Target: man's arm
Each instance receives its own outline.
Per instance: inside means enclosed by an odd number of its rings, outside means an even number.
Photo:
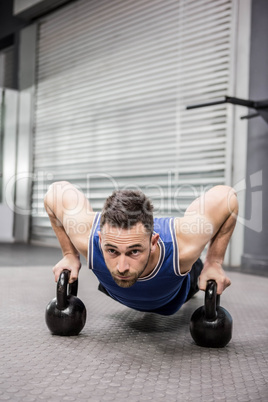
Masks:
[[[67,182],[57,182],[51,185],[44,199],[44,205],[50,219],[51,225],[59,241],[63,254],[63,258],[54,266],[53,270],[56,282],[63,269],[67,269],[71,271],[70,278],[70,283],[77,279],[81,265],[80,260],[80,253],[87,259],[88,239],[94,216],[91,206],[85,196],[72,185]]]
[[[222,267],[225,253],[232,234],[235,227],[238,211],[238,203],[235,191],[230,186],[216,186],[210,190],[201,197],[193,202],[186,211],[185,216],[178,220],[177,229],[177,237],[180,250],[180,258],[181,272],[187,272],[195,261],[200,255],[207,244],[209,244],[203,269],[200,276],[199,285],[200,289],[205,290],[208,279],[214,279],[217,283],[217,293],[221,294],[225,288],[231,284],[230,280],[226,275]]]

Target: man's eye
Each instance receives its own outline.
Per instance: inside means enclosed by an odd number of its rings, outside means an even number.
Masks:
[[[138,255],[140,251],[138,250],[132,250],[131,253],[133,255]]]
[[[116,254],[116,250],[112,249],[108,249],[108,253],[112,255],[115,255]]]

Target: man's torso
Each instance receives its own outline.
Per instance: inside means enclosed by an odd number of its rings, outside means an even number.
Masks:
[[[161,236],[158,243],[159,249],[159,257],[158,262],[150,274],[139,279],[134,285],[129,288],[120,288],[114,281],[105,263],[99,241],[98,231],[100,230],[99,226],[100,214],[96,214],[89,239],[88,254],[88,261],[89,267],[97,277],[99,281],[106,290],[114,299],[127,306],[142,311],[153,311],[169,304],[172,300],[176,299],[176,309],[179,309],[186,299],[189,289],[190,284],[188,275],[183,275],[180,273],[179,260],[179,252],[175,229],[175,223],[174,218],[154,218],[154,231]]]

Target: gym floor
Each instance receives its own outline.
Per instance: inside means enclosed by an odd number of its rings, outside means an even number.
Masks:
[[[0,295],[0,401],[134,401],[212,401],[263,401],[268,402],[268,278],[229,272],[232,283],[221,298],[221,304],[232,314],[234,324],[232,341],[225,348],[219,349],[202,348],[194,344],[189,331],[189,320],[194,310],[204,303],[204,293],[200,292],[192,299],[174,316],[164,317],[153,314],[137,312],[120,305],[97,290],[97,280],[84,263],[80,274],[78,295],[87,307],[87,322],[81,334],[75,337],[52,336],[46,326],[44,316],[46,305],[55,295],[55,285],[51,268],[61,257],[60,249],[23,245],[2,245],[0,247],[1,290]]]

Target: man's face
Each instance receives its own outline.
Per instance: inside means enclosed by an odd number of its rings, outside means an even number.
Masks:
[[[126,229],[116,228],[105,224],[99,234],[101,246],[103,253],[105,262],[107,267],[118,286],[126,288],[130,287],[135,284],[145,271],[150,260],[151,251],[155,251],[159,236],[155,235],[151,237],[145,229],[143,223],[138,223],[130,229]]]

